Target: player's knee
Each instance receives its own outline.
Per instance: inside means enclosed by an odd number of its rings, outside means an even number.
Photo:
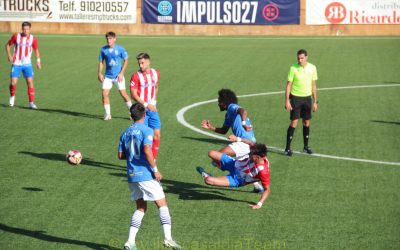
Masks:
[[[213,159],[215,159],[216,155],[218,152],[213,150],[209,150],[208,152],[208,156]]]
[[[209,185],[213,185],[214,183],[214,181],[212,177],[208,177],[204,178],[204,180],[205,184]]]

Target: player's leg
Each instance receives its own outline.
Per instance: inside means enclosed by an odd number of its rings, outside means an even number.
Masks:
[[[224,153],[223,153],[220,151],[210,150],[209,152],[208,150],[208,155],[212,160],[212,165],[217,167],[220,168],[221,168],[220,162],[221,160],[221,158]]]
[[[160,134],[160,129],[154,129],[153,132],[154,130],[154,135],[152,147],[152,150],[154,158],[156,159],[159,151],[160,142],[161,132]]]
[[[236,153],[235,152],[229,144],[228,146],[226,146],[219,150],[219,152],[220,152],[227,155],[234,157],[236,157]]]
[[[312,154],[313,152],[309,146],[310,125],[310,121],[312,117],[312,100],[310,96],[309,98],[305,99],[303,104],[302,106],[301,115],[303,126],[303,138],[304,146],[303,151],[308,154]]]
[[[27,87],[28,85],[27,93],[28,91],[29,107],[32,109],[37,109],[37,107],[34,102],[35,100],[35,90],[33,81],[33,77],[28,77],[27,79],[26,77]]]
[[[12,108],[14,106],[15,102],[15,96],[17,83],[21,73],[22,69],[22,67],[20,66],[12,65],[10,75],[10,83],[9,87],[10,95],[9,104]]]
[[[123,78],[123,80],[121,82],[115,81],[115,83],[117,86],[119,90],[119,92],[121,96],[124,100],[125,103],[128,109],[129,110],[132,105],[131,99],[130,98],[126,91],[125,82],[125,78]]]
[[[111,111],[109,95],[110,91],[112,87],[112,80],[108,78],[105,78],[102,84],[102,100],[105,114],[104,115],[104,120],[111,120]]]
[[[135,201],[136,203],[136,209],[132,216],[130,223],[129,233],[127,242],[125,243],[124,248],[128,250],[136,250],[136,244],[135,242],[137,233],[139,230],[142,220],[147,209],[147,203],[143,198],[143,194],[142,190],[138,187],[139,183],[128,183],[131,194],[131,199]]]
[[[297,127],[299,116],[300,118],[300,111],[299,98],[292,95],[290,101],[292,106],[292,110],[290,112],[290,119],[291,121],[289,126],[287,130],[286,145],[285,149],[284,154],[288,156],[292,156],[291,144],[294,134],[296,126]]]
[[[230,187],[230,183],[229,179],[225,176],[217,177],[209,176],[204,178],[204,182],[208,185],[214,186],[225,187]]]

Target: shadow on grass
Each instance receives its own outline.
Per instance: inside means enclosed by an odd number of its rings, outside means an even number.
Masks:
[[[38,158],[49,160],[66,162],[66,157],[64,154],[54,153],[39,153],[23,151],[18,152],[18,153],[32,156]],[[85,165],[89,166],[102,168],[116,170],[125,170],[125,167],[108,163],[100,162],[92,160],[89,158],[84,158],[80,164],[85,166]]]
[[[49,113],[61,114],[65,115],[72,116],[87,118],[94,119],[103,120],[103,116],[90,114],[74,111],[58,109],[53,109],[41,108],[39,107],[36,111],[44,112]],[[113,119],[118,119],[129,120],[128,114],[127,113],[127,117],[119,117],[113,116]],[[30,109],[29,107],[19,106],[18,107],[18,108],[25,109]]]
[[[233,199],[225,196],[225,195],[222,191],[236,191],[249,193],[249,192],[242,190],[216,187],[196,184],[194,183],[182,182],[174,180],[169,180],[163,179],[161,182],[164,188],[166,193],[171,193],[179,195],[179,199],[186,200],[218,200],[240,202],[248,203],[250,201]]]
[[[119,248],[112,247],[104,244],[100,244],[91,242],[77,240],[64,238],[59,237],[46,234],[46,232],[44,231],[36,231],[13,227],[0,223],[0,229],[4,232],[12,233],[25,236],[30,237],[41,240],[50,242],[67,244],[86,247],[91,249],[110,250],[118,249]]]
[[[22,187],[23,190],[32,191],[38,192],[43,191],[45,191],[43,189],[34,187]]]
[[[369,120],[372,122],[376,123],[391,124],[396,125],[400,125],[400,122],[390,121],[375,120]]]
[[[230,142],[228,140],[224,140],[212,138],[205,138],[189,137],[185,136],[181,138],[186,139],[193,140],[203,142],[215,144],[224,145],[224,146],[229,144]]]

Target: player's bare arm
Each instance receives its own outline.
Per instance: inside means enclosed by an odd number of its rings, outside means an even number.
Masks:
[[[228,131],[230,127],[229,126],[225,126],[218,128],[214,127],[209,120],[203,120],[201,126],[201,127],[215,132],[221,134],[226,134]]]
[[[124,77],[124,73],[128,65],[128,58],[124,60],[124,63],[122,68],[120,72],[117,77],[118,77],[118,82],[122,82],[122,81]]]
[[[254,145],[255,143],[251,140],[238,137],[232,134],[228,136],[228,140],[232,142],[243,142],[249,145]]]
[[[317,97],[316,84],[316,80],[313,80],[312,83],[312,89],[313,105],[313,112],[316,112],[318,107]]]
[[[290,104],[290,99],[289,99],[292,86],[292,82],[288,81],[287,84],[285,94],[285,107],[287,111],[291,111],[292,109],[291,102]]]
[[[103,68],[103,62],[101,62],[103,61],[99,62],[98,69],[98,79],[101,84],[104,80],[104,75],[102,74]]]
[[[264,191],[261,195],[260,200],[256,203],[258,204],[251,205],[249,206],[253,209],[260,209],[264,203],[267,199],[270,193],[270,185],[266,186],[264,186]]]
[[[247,131],[251,131],[253,127],[246,125],[247,114],[247,110],[241,107],[241,108],[238,109],[238,113],[240,114],[242,120],[242,124],[243,128]]]
[[[8,45],[8,41],[5,47],[6,47],[6,51],[8,58],[8,60],[11,64],[13,60],[13,58],[11,52],[11,48],[9,44]]]
[[[144,152],[146,156],[146,158],[149,163],[151,167],[155,177],[157,181],[161,181],[162,177],[161,173],[158,171],[154,158],[152,151],[152,147],[149,145],[144,145]]]
[[[41,62],[39,49],[37,48],[35,49],[34,50],[34,51],[36,59],[36,65],[38,69],[41,69],[42,67]]]
[[[126,156],[124,152],[118,152],[118,157],[121,161],[122,160],[126,159]]]

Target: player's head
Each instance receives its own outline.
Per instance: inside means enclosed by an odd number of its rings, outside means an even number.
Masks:
[[[138,62],[139,67],[142,72],[145,72],[149,70],[150,68],[150,55],[144,52],[143,53],[139,53],[136,57],[136,58]]]
[[[238,101],[235,93],[232,91],[228,89],[222,89],[218,91],[218,105],[221,111],[226,110],[227,110],[228,106],[233,103],[237,105]]]
[[[110,31],[106,33],[105,36],[107,43],[108,46],[113,47],[115,43],[116,39],[116,34],[114,32]]]
[[[22,35],[28,35],[30,34],[31,24],[30,22],[23,22],[21,26],[22,30]]]
[[[308,54],[306,50],[305,49],[302,49],[298,50],[297,54],[297,58],[299,65],[303,66],[307,64]]]
[[[145,107],[140,103],[134,103],[130,108],[131,117],[135,122],[141,119],[145,116]]]
[[[250,161],[255,162],[259,161],[258,160],[267,156],[267,148],[265,144],[254,144],[250,146],[250,151],[249,155],[250,157]]]

